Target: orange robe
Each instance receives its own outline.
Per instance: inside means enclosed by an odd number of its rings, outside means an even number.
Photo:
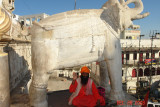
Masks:
[[[103,106],[105,105],[105,101],[103,97],[99,95],[98,91],[93,81],[92,84],[92,91],[93,95],[86,95],[85,90],[85,89],[82,85],[82,88],[80,90],[78,95],[73,99],[72,104],[73,105],[77,107],[85,107],[83,106],[88,107],[95,107],[98,99],[100,100],[100,105]],[[75,92],[76,88],[78,84],[76,80],[75,83],[70,85],[69,91],[72,93]]]

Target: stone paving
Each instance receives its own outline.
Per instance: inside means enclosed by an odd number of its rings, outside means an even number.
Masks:
[[[57,78],[53,77],[49,79],[48,86],[47,91],[48,89],[48,94],[47,92],[48,98],[48,107],[72,107],[74,106],[69,106],[68,104],[68,100],[71,94],[70,92],[69,94],[69,89],[68,91],[70,85],[72,81],[71,79],[59,77]],[[11,93],[10,104],[11,104],[10,107],[29,107],[29,99],[27,87],[27,84],[30,78],[31,77],[27,75],[21,82]],[[121,106],[117,106],[116,101],[111,101],[106,99],[106,107],[119,107]],[[126,106],[129,107],[134,107],[132,106]]]
[[[70,79],[59,77],[57,78],[54,77],[50,78],[50,79],[48,83],[48,89],[47,87],[48,93],[47,92],[48,98],[48,104],[49,106],[47,107],[70,107],[72,106],[68,106],[68,99],[71,94],[69,92],[69,90],[68,90],[71,83],[72,82],[71,79]],[[12,91],[10,95],[11,95],[10,102],[11,103],[10,107],[29,107],[29,97],[28,93],[27,84],[30,78],[27,74],[26,76],[16,88]]]

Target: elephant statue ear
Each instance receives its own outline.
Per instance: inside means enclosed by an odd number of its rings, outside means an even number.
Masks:
[[[113,6],[109,5],[107,4],[109,3],[105,3],[102,7],[103,10],[104,8],[104,10],[101,15],[101,19],[105,21],[107,23],[108,23],[117,33],[119,28],[120,30],[120,18],[121,14],[120,16],[121,12],[120,5],[119,3],[114,3],[116,4],[111,3],[112,5]]]
[[[119,2],[118,0],[108,0],[106,3],[105,2],[101,8],[102,9],[106,9],[116,4],[116,3],[120,3]]]

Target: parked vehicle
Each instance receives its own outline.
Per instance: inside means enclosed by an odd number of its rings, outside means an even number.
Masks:
[[[148,101],[147,107],[160,107],[160,103],[158,102],[154,102]]]

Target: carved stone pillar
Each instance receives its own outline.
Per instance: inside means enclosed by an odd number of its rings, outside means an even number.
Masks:
[[[32,79],[32,82],[30,86],[29,92],[30,102],[30,106],[33,107],[48,107],[47,97],[47,93],[45,92],[47,92],[46,88],[47,90],[47,85],[49,76],[39,76],[48,80],[46,82],[44,81],[43,80],[43,79],[39,81],[36,79],[34,79],[38,77],[36,74],[36,76],[34,75]],[[43,82],[45,83],[42,83],[42,80]]]
[[[26,18],[24,18],[24,26],[26,26]]]
[[[9,74],[8,59],[8,55],[9,54],[0,52],[0,107],[9,107],[10,103],[9,105],[10,96],[9,83]]]
[[[30,27],[32,24],[32,18],[30,18]]]

